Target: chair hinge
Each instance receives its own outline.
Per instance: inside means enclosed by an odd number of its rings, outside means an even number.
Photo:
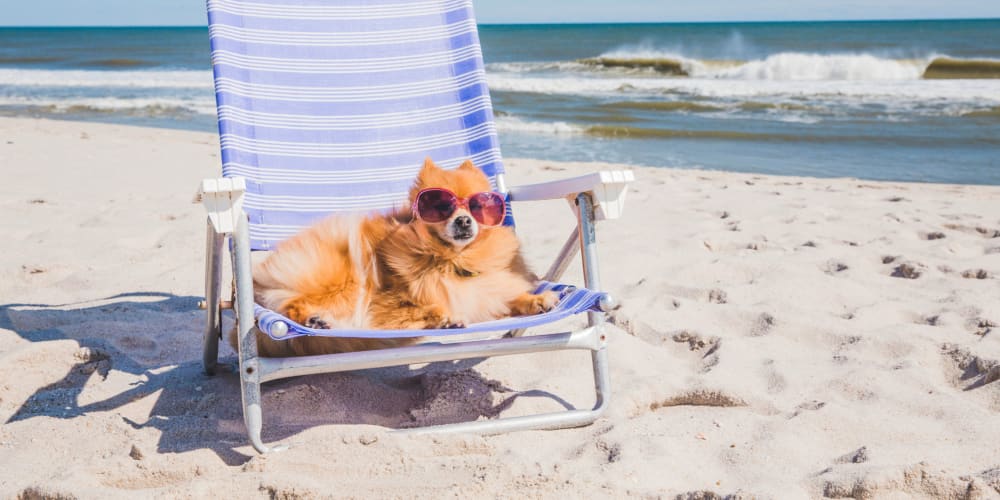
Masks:
[[[245,178],[239,177],[228,177],[230,178],[207,179],[203,180],[194,200],[195,203],[201,202],[207,210],[211,223],[217,233],[233,233],[240,217],[244,217],[242,209],[246,184]]]
[[[623,211],[629,183],[635,180],[634,173],[630,171],[601,171],[601,183],[594,187],[592,192],[596,209],[596,220],[607,220],[619,218]]]

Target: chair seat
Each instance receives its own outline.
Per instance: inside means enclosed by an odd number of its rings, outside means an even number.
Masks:
[[[605,297],[605,293],[563,284],[542,281],[534,292],[554,291],[560,295],[559,301],[552,310],[537,315],[512,317],[472,324],[463,328],[443,329],[408,329],[386,330],[356,329],[314,329],[303,326],[278,313],[255,304],[255,315],[259,329],[274,340],[284,340],[301,336],[312,336],[380,339],[425,337],[432,336],[447,336],[504,331],[533,327],[558,321],[573,315],[589,311],[600,312],[600,300]],[[287,333],[281,330],[282,336],[275,333],[275,325],[280,322],[287,326]]]

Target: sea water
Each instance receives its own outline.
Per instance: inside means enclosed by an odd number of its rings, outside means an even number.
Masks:
[[[544,25],[486,25],[479,28],[503,152],[508,157],[619,162],[642,165],[815,176],[848,176],[871,179],[987,184],[1000,184],[1000,20],[939,21]],[[211,131],[216,128],[207,29],[203,28],[0,28],[0,114],[114,122]]]

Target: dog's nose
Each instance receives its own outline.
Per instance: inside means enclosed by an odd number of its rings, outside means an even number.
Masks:
[[[456,218],[454,222],[455,226],[460,229],[469,229],[472,224],[472,220],[470,216],[463,215]]]

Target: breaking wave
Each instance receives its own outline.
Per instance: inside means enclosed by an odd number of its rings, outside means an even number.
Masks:
[[[603,54],[597,57],[580,59],[576,63],[595,69],[619,69],[648,72],[665,76],[681,77],[749,80],[907,80],[930,79],[1000,79],[1000,60],[978,59],[964,59],[936,56],[919,59],[891,59],[868,54],[824,54],[791,52],[779,53],[760,59],[746,61],[689,59],[675,54],[645,51],[629,52],[616,51]]]

